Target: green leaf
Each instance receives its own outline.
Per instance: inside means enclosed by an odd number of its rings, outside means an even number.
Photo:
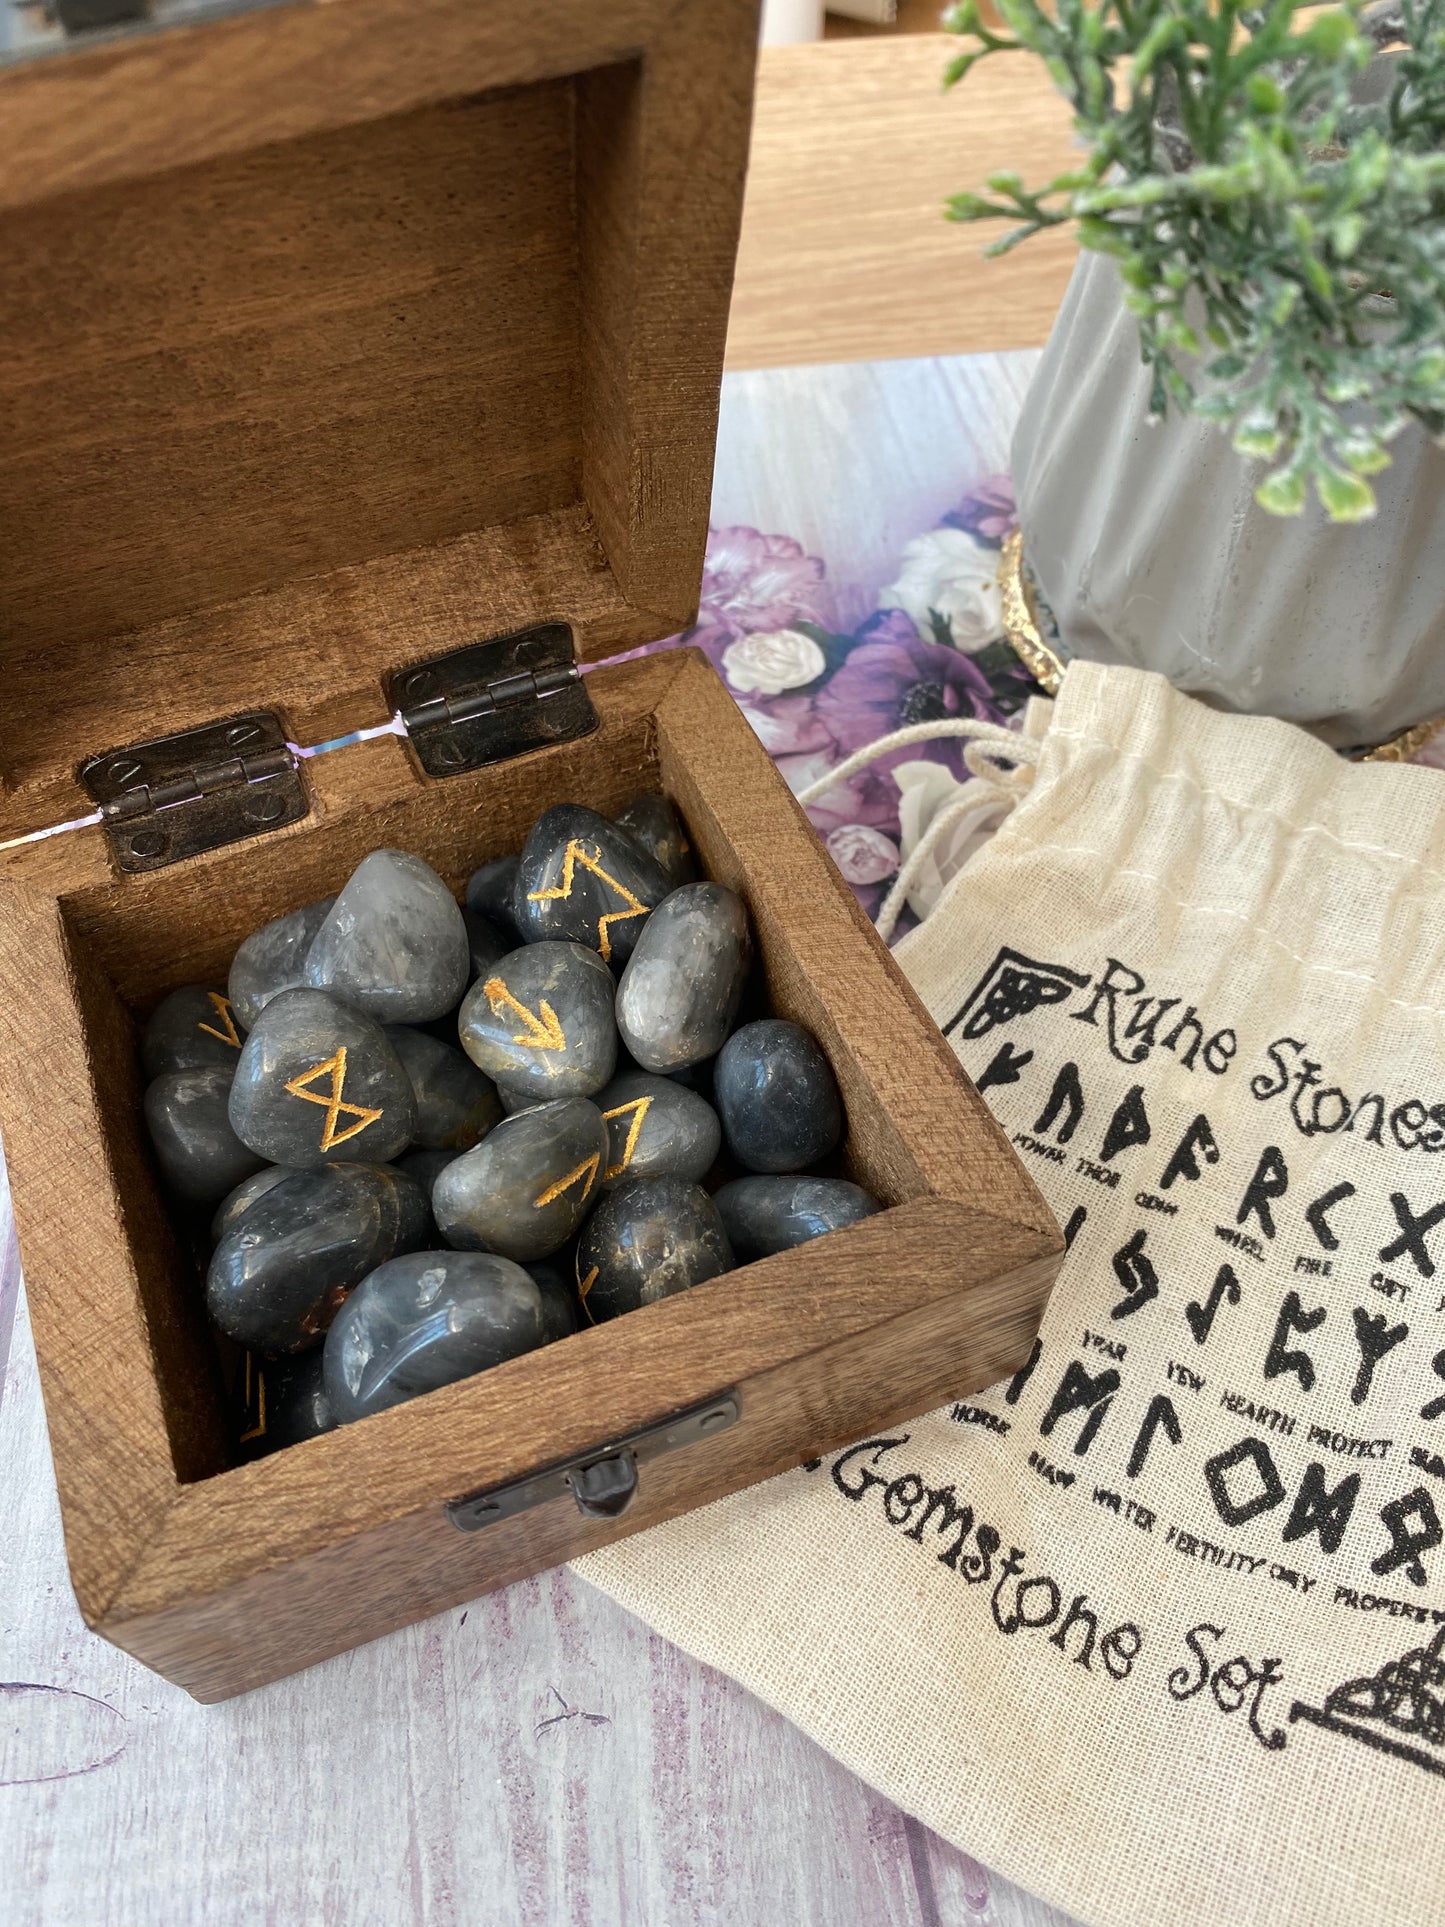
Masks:
[[[1302,475],[1293,469],[1276,470],[1255,489],[1255,500],[1269,513],[1281,516],[1293,516],[1302,513],[1305,502],[1305,487]]]
[[[1373,490],[1363,478],[1328,465],[1321,465],[1315,472],[1316,489],[1321,503],[1331,520],[1338,522],[1353,522],[1371,518],[1376,513],[1376,501]]]

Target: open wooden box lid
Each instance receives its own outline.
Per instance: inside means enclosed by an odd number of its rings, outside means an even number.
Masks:
[[[593,660],[684,627],[698,600],[716,412],[748,136],[758,0],[297,0],[293,3],[106,43],[0,72],[0,838],[26,832],[91,806],[76,771],[90,756],[265,706],[304,744],[383,720],[389,671],[545,619],[570,623],[579,657]]]

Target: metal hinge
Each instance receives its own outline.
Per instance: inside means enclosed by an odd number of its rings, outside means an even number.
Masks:
[[[386,677],[387,701],[399,715],[420,765],[432,777],[455,774],[589,734],[599,722],[574,657],[572,630],[566,623],[541,624],[409,666]]]
[[[738,1392],[730,1390],[655,1425],[645,1427],[511,1483],[489,1488],[446,1504],[445,1510],[453,1526],[468,1532],[571,1493],[579,1510],[589,1518],[616,1518],[630,1505],[638,1488],[638,1464],[730,1429],[739,1419],[741,1407]]]
[[[385,678],[392,720],[307,749],[289,742],[280,719],[271,711],[257,711],[89,758],[78,775],[98,809],[95,816],[14,840],[24,842],[98,821],[106,828],[120,869],[132,873],[150,871],[305,818],[311,806],[299,765],[306,759],[386,734],[409,739],[421,768],[430,776],[453,775],[586,735],[599,723],[576,662],[570,626],[558,622],[538,625],[412,665]]]
[[[151,871],[304,818],[310,806],[296,758],[278,716],[268,711],[256,711],[88,759],[78,774],[96,804],[121,870],[132,873]]]

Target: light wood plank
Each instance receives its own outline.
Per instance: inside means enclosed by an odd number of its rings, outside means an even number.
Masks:
[[[960,227],[943,219],[945,198],[999,168],[1016,168],[1032,181],[1047,179],[1074,160],[1069,110],[1035,62],[997,60],[945,95],[939,77],[959,41],[944,34],[910,34],[764,49],[760,61],[749,178],[727,348],[729,368],[958,353],[1043,345],[1076,255],[1076,244],[1064,230],[1040,236],[1000,261],[984,262],[980,251],[998,230]]]

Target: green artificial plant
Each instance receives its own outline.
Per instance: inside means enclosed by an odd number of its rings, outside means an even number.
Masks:
[[[1032,0],[995,0],[1003,27],[989,26],[975,0],[950,7],[944,25],[975,43],[951,62],[945,84],[954,85],[981,60],[1013,50],[1037,54],[1072,105],[1083,148],[1078,167],[1035,189],[1011,172],[989,176],[986,193],[954,196],[948,211],[958,221],[1007,218],[1017,225],[987,251],[999,254],[1044,228],[1075,221],[1082,244],[1116,257],[1153,380],[1152,411],[1162,417],[1171,401],[1230,429],[1236,450],[1270,465],[1256,495],[1266,510],[1299,513],[1311,485],[1333,520],[1357,520],[1375,512],[1368,476],[1389,464],[1387,444],[1412,417],[1439,439],[1445,427],[1445,0],[1392,0],[1313,13],[1290,0],[1256,8],[1220,0],[1059,0],[1052,14]],[[1390,64],[1364,89],[1359,78],[1375,56]]]

